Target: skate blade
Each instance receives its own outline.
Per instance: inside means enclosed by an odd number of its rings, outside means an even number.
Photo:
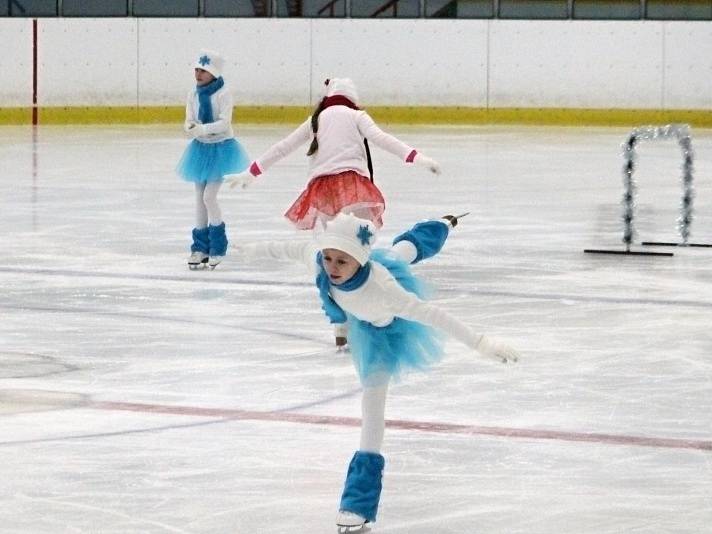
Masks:
[[[201,262],[197,263],[188,263],[189,270],[193,270],[204,269],[208,267],[208,258],[204,258]]]
[[[337,534],[364,534],[372,531],[370,528],[364,524],[363,525],[353,526],[345,526],[337,525]]]

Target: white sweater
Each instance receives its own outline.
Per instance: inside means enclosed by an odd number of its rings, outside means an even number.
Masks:
[[[364,176],[369,176],[366,153],[363,140],[367,138],[370,144],[375,145],[395,155],[405,162],[414,149],[380,129],[365,111],[351,109],[345,106],[337,105],[328,107],[320,113],[317,137],[319,147],[316,153],[309,157],[309,179],[323,175],[336,174],[347,171],[354,171]],[[311,117],[290,134],[267,150],[255,163],[258,168],[256,175],[265,171],[274,164],[301,146],[311,142],[313,135],[311,125]]]
[[[422,323],[444,331],[471,348],[475,349],[481,337],[466,325],[446,311],[435,305],[420,299],[414,294],[407,291],[401,286],[384,266],[372,261],[368,280],[360,287],[351,291],[342,291],[332,284],[330,293],[335,302],[344,310],[359,319],[380,327],[388,325],[397,317]],[[312,242],[264,242],[240,245],[237,252],[247,257],[258,258],[287,259],[304,263],[315,275],[317,270],[316,259],[316,245]],[[414,258],[413,249],[406,246],[399,247],[400,243],[391,249],[408,263]]]
[[[222,85],[224,86],[210,96],[214,122],[205,125],[206,135],[195,138],[199,141],[205,143],[218,143],[234,137],[234,133],[231,125],[233,109],[233,99],[226,85]],[[192,89],[187,96],[185,126],[186,130],[191,123],[203,124],[198,120],[199,104],[199,100],[196,88]]]

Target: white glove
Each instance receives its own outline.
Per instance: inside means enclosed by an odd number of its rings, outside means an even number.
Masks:
[[[519,353],[514,349],[499,340],[482,335],[478,343],[475,348],[483,356],[494,359],[502,363],[517,362],[519,358]]]
[[[413,161],[413,163],[426,168],[431,172],[437,175],[441,174],[441,169],[439,164],[434,160],[420,153],[417,153]]]
[[[232,189],[238,186],[244,189],[250,186],[255,181],[256,177],[251,174],[248,170],[235,174],[231,174],[225,175],[225,182],[230,185],[228,186]]]
[[[196,123],[189,123],[188,127],[186,128],[186,132],[190,138],[196,138],[205,135],[205,125]]]

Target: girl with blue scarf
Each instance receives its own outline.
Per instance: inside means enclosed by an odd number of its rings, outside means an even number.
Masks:
[[[217,195],[225,175],[243,171],[249,165],[249,159],[245,151],[235,138],[231,123],[233,107],[232,97],[221,76],[224,60],[218,53],[202,49],[194,66],[196,87],[190,91],[187,100],[184,130],[192,140],[186,149],[178,165],[177,171],[182,178],[195,184],[196,207],[195,226],[192,231],[191,255],[188,260],[189,268],[194,269],[203,266],[216,267],[225,255],[228,243],[222,213],[217,200]]]
[[[396,238],[389,249],[371,249],[377,231],[372,221],[341,213],[327,223],[323,232],[317,235],[316,244],[308,242],[258,243],[234,247],[244,256],[302,261],[316,273],[316,282],[323,309],[332,322],[347,324],[350,350],[363,387],[361,439],[359,448],[350,462],[336,522],[340,533],[359,532],[366,523],[375,521],[381,490],[381,482],[385,461],[380,452],[385,428],[385,403],[389,382],[409,370],[425,370],[442,356],[442,332],[451,335],[481,355],[502,363],[518,361],[518,352],[494,338],[477,333],[446,311],[424,300],[425,288],[423,282],[412,274],[410,266],[435,255],[440,251],[451,230],[457,223],[457,218],[452,216],[419,223]]]

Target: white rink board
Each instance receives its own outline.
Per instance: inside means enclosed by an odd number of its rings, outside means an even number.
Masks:
[[[338,21],[313,22],[313,72],[317,87],[329,76],[348,76],[354,79],[364,102],[386,105],[432,105],[485,107],[487,102],[487,21],[469,21],[465,24],[434,20],[394,21],[384,28],[367,20],[344,20]]]
[[[662,104],[661,83],[662,50],[661,25],[644,22],[627,22],[613,21],[584,23],[547,21],[532,24],[528,21],[499,21],[493,27],[491,42],[491,83],[490,105],[494,107],[648,108],[660,108]]]
[[[85,105],[118,106],[149,105],[181,106],[192,83],[191,65],[200,48],[219,50],[226,58],[225,78],[233,90],[237,105],[311,105],[316,102],[324,77],[351,76],[356,82],[367,105],[434,106],[660,109],[712,109],[712,31],[708,24],[694,22],[622,21],[397,20],[235,19],[59,19],[39,19],[39,102],[40,106]],[[1,64],[8,77],[0,90],[2,106],[25,106],[32,101],[32,46],[31,21],[0,19],[0,46],[10,51]]]
[[[238,104],[267,105],[271,104],[304,105],[308,102],[310,24],[308,20],[277,20],[268,22],[249,19],[180,19],[139,19],[141,60],[140,83],[142,105],[170,105],[183,104],[189,89],[194,86],[193,64],[200,49],[205,48],[219,51],[226,59],[224,78],[231,87]]]
[[[665,107],[675,108],[712,109],[712,24],[695,24],[676,22],[670,22],[665,25],[666,59],[664,77],[664,103]],[[695,43],[694,47],[688,46],[688,43]]]
[[[32,22],[28,19],[13,20],[9,19],[0,19],[0,44],[3,52],[0,56],[0,67],[3,80],[0,86],[0,107],[10,106],[21,107],[32,105]]]
[[[93,106],[134,105],[137,101],[137,71],[136,22],[129,19],[97,19],[42,19],[38,21],[38,92],[39,104],[43,106]]]

